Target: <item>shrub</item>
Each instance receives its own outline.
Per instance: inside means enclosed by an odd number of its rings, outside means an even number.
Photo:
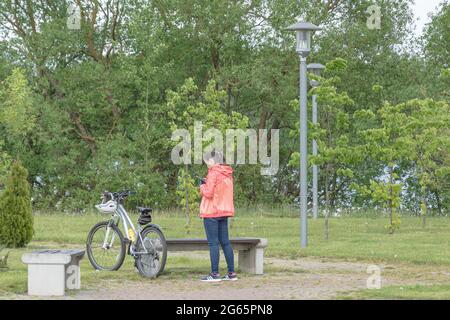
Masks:
[[[30,186],[27,180],[28,174],[27,170],[23,167],[19,161],[15,161],[11,168],[11,172],[6,184],[6,188],[2,194],[0,200],[0,243],[8,247],[21,247],[25,246],[31,241],[33,234],[33,220],[30,193]]]

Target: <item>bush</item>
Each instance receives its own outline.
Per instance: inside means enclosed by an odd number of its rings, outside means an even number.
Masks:
[[[30,186],[27,180],[28,174],[27,170],[23,167],[19,161],[15,161],[11,168],[11,172],[6,184],[6,188],[2,194],[0,200],[0,243],[8,247],[24,247],[31,241],[33,234],[33,220],[30,193]]]

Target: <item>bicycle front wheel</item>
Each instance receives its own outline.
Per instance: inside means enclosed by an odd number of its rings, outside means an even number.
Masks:
[[[147,226],[141,233],[142,243],[140,238],[138,242],[136,257],[136,265],[141,275],[150,278],[155,278],[163,271],[166,263],[167,255],[167,245],[166,240],[162,232],[157,227],[151,226]]]
[[[124,261],[126,252],[126,246],[124,238],[119,228],[115,224],[108,221],[97,223],[90,231],[87,240],[86,249],[89,260],[94,268],[97,270],[103,270],[114,271],[119,269],[122,265]]]

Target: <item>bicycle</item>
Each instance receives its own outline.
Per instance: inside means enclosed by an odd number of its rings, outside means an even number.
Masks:
[[[135,259],[135,266],[143,277],[154,278],[158,276],[164,269],[167,257],[167,244],[163,233],[158,225],[150,223],[152,220],[151,216],[152,208],[137,207],[140,213],[136,229],[124,207],[123,203],[125,198],[136,193],[128,190],[119,192],[104,192],[102,195],[102,200],[101,204],[94,206],[102,213],[110,213],[112,215],[110,220],[97,223],[90,231],[87,238],[86,249],[89,260],[93,267],[98,270],[116,271],[121,267],[124,261],[126,252]],[[121,221],[125,232],[126,238],[118,226]]]

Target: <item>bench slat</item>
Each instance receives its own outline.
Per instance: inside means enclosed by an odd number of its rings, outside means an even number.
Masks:
[[[176,239],[167,239],[167,244],[187,244],[185,245],[194,244],[207,244],[207,239],[201,238],[178,238]],[[262,240],[259,238],[231,238],[230,241],[233,244],[257,244]]]
[[[46,249],[42,250],[39,250],[31,252],[33,254],[54,254],[73,255],[75,256],[80,255],[84,255],[85,251],[86,250],[80,249]]]

